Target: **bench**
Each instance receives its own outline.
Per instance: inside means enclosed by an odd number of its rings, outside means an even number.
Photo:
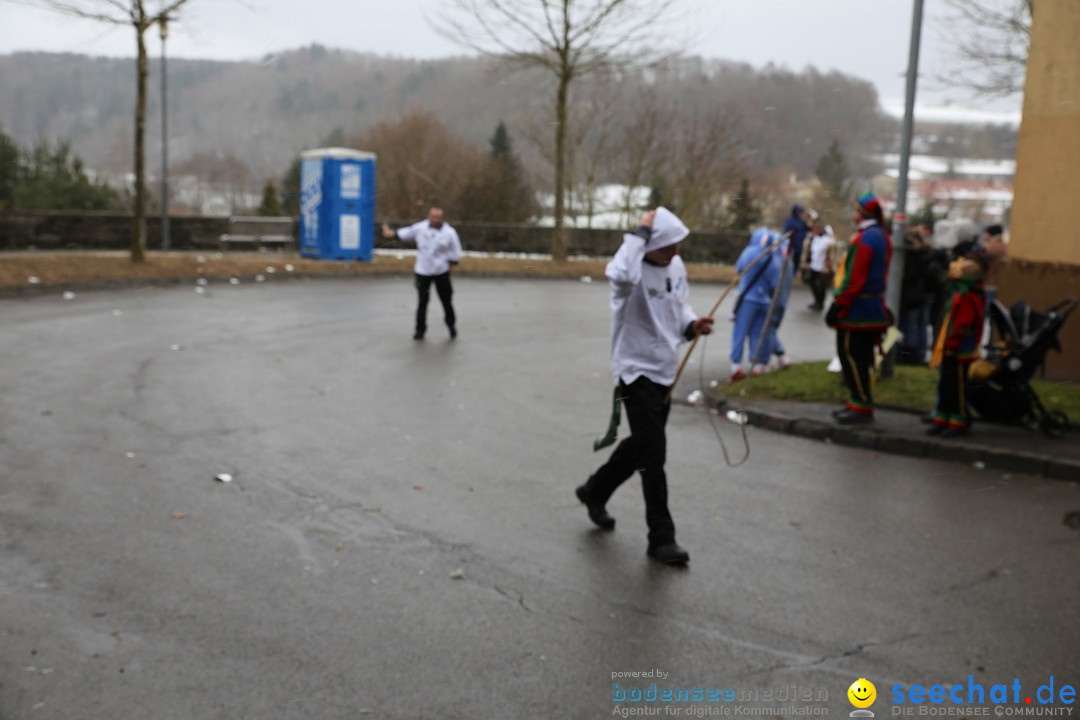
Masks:
[[[238,245],[264,249],[272,247],[284,250],[295,250],[296,244],[295,230],[296,220],[292,217],[235,216],[229,218],[229,232],[219,236],[219,248],[223,250],[231,249]]]

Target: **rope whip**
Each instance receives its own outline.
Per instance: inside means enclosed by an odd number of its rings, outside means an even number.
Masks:
[[[750,450],[745,419],[739,423],[745,453],[739,460],[733,462],[717,423],[710,408],[705,405],[704,409],[714,433],[718,440],[727,466],[735,469],[749,460]],[[759,362],[759,355],[777,305],[791,257],[790,252],[785,256],[781,269],[780,276],[781,280],[774,289],[761,334],[751,356],[751,364]],[[785,233],[734,277],[710,311],[706,317],[713,317],[721,304],[730,292],[753,266],[782,247],[783,242],[791,236],[791,231]],[[695,337],[687,351],[679,368],[675,379],[664,400],[665,404],[669,403],[675,387],[696,347],[700,335]],[[704,395],[705,391],[704,370],[707,346],[707,337],[702,343],[699,361],[699,391]],[[745,398],[751,376],[747,376],[741,397]],[[740,419],[746,418],[740,407],[738,411]]]
[[[714,317],[720,305],[730,292],[738,283],[746,273],[765,257],[769,256],[779,248],[784,240],[791,236],[791,230],[783,235],[760,255],[748,264],[742,271],[737,273],[715,303],[710,311],[705,317]],[[665,404],[670,403],[672,394],[701,336],[697,335],[692,341],[678,369],[675,379],[672,384],[664,399]]]

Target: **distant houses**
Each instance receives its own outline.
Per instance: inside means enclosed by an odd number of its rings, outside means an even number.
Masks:
[[[934,107],[916,106],[916,131],[909,163],[909,181],[906,206],[909,215],[931,209],[935,217],[971,221],[978,224],[1007,223],[1013,200],[1013,181],[1016,169],[1015,140],[1021,114],[1016,111],[979,110],[955,107]],[[895,194],[900,162],[899,154],[889,153],[875,158],[885,170],[874,181],[874,188],[883,196],[889,209],[894,211],[896,204]],[[899,118],[903,110],[898,104],[885,102],[883,106],[889,114]],[[973,147],[981,147],[986,157],[973,157]],[[970,142],[973,134],[979,134],[978,142]]]

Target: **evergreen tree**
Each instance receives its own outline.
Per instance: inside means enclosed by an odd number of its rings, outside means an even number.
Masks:
[[[513,152],[512,141],[504,123],[500,121],[490,142],[492,158],[495,165],[496,196],[497,200],[494,208],[494,216],[498,221],[509,222],[518,222],[526,220],[536,213],[534,193],[526,179],[520,163]]]
[[[536,205],[533,191],[526,179],[520,164],[513,152],[512,141],[504,122],[500,122],[489,142],[490,152],[486,162],[477,167],[475,175],[467,184],[459,202],[461,219],[488,222],[525,222],[536,213]]]
[[[504,159],[508,159],[512,160],[512,142],[504,122],[500,121],[498,124],[494,134],[489,142],[490,146],[490,154],[492,158],[497,160]]]
[[[3,132],[2,126],[0,126],[0,209],[9,209],[13,207],[15,190],[18,179],[20,164],[20,151],[14,140]]]
[[[298,216],[300,209],[300,186],[301,160],[297,156],[282,179],[282,208],[285,215],[294,216]]]
[[[735,231],[749,233],[752,227],[758,223],[761,217],[761,211],[754,203],[747,178],[742,178],[738,194],[732,198],[729,208],[729,228]]]
[[[943,217],[936,215],[933,209],[932,202],[925,202],[919,210],[909,216],[909,226],[914,227],[926,223],[932,224]]]
[[[815,173],[826,189],[838,200],[846,200],[850,197],[852,188],[851,169],[837,139],[834,138],[827,151],[819,160],[815,169]]]
[[[656,208],[664,204],[665,190],[665,184],[663,180],[659,180],[654,182],[650,190],[648,207],[652,209]]]
[[[257,211],[258,216],[277,217],[283,215],[282,209],[275,184],[271,179],[267,179],[264,185],[261,203]]]
[[[92,180],[87,173],[80,158],[72,153],[68,141],[59,141],[54,149],[46,140],[42,139],[28,152],[22,154],[13,194],[12,209],[31,210],[72,210],[99,211],[120,209],[121,203],[116,192],[105,183]]]

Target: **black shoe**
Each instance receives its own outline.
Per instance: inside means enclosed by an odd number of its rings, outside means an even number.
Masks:
[[[845,409],[833,415],[837,423],[845,425],[868,424],[872,424],[874,420],[873,413],[862,413],[854,411],[850,409]]]
[[[943,434],[946,429],[945,426],[935,425],[930,425],[932,426],[926,429],[925,433],[930,436],[934,436]]]
[[[603,505],[591,505],[588,501],[586,490],[586,485],[582,485],[575,490],[576,495],[581,502],[586,506],[589,517],[596,526],[604,530],[613,530],[615,526],[615,519],[608,514]]]
[[[451,341],[452,340],[456,338],[458,334],[455,327],[453,326],[449,326],[449,332]]]
[[[940,435],[944,438],[950,438],[959,437],[967,435],[968,431],[968,427],[944,427]]]
[[[832,418],[837,418],[849,410],[845,407],[841,407],[843,408],[836,409],[831,412]]]
[[[690,558],[688,552],[673,542],[668,544],[660,545],[650,545],[647,550],[647,555],[652,558],[662,563],[669,564],[687,564]]]
[[[424,338],[424,333],[422,332],[415,332],[413,338],[415,340],[423,340]]]

